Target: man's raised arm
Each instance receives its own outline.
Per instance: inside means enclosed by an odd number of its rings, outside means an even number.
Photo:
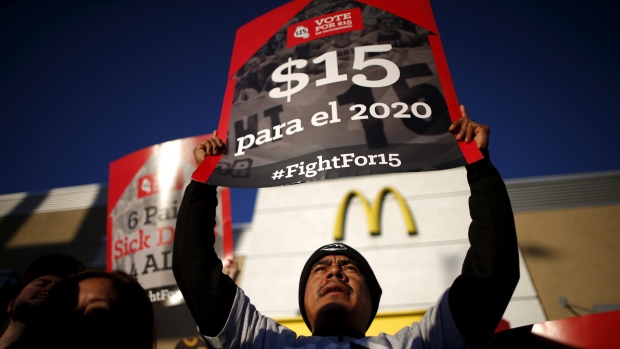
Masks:
[[[466,165],[467,177],[471,192],[469,206],[472,221],[469,228],[469,236],[470,246],[463,265],[461,274],[454,282],[450,289],[449,298],[451,313],[460,332],[469,344],[484,344],[489,342],[511,298],[519,279],[519,266],[518,247],[513,213],[506,187],[499,173],[490,161],[488,148],[489,127],[476,123],[468,117],[464,107],[460,107],[464,116],[453,123],[449,130],[456,135],[457,141],[476,142],[483,154],[485,159]]]
[[[197,324],[201,334],[209,336],[215,336],[223,329],[231,309],[236,292],[236,285],[231,278],[222,273],[222,264],[214,249],[215,236],[214,231],[217,201],[217,191],[215,186],[195,181],[191,181],[185,190],[182,202],[178,213],[174,240],[172,269],[178,286],[193,317]],[[224,145],[217,135],[217,130],[213,136],[194,148],[194,155],[198,165],[208,156],[220,155],[224,150]]]

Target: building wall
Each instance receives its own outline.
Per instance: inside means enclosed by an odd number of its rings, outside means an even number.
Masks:
[[[528,269],[533,280],[548,319],[552,321],[576,315],[560,304],[558,297],[565,296],[579,314],[585,314],[596,305],[607,304],[616,304],[620,306],[620,214],[620,205],[604,206],[521,213],[515,215],[519,243]]]

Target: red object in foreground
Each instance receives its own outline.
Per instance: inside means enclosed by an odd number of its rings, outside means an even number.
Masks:
[[[519,327],[513,329],[497,332],[492,342],[482,348],[532,348],[595,349],[620,348],[620,315],[620,311],[605,312],[568,318]]]
[[[495,331],[496,333],[502,331],[509,330],[510,328],[510,323],[506,320],[502,318],[499,323]]]
[[[620,348],[620,332],[617,330],[620,325],[620,311],[606,312],[580,316],[564,319],[535,324],[532,329],[532,334],[537,335],[556,342],[579,348],[595,348],[599,349],[608,348]]]

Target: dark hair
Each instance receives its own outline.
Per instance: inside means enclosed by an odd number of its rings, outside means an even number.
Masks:
[[[379,25],[382,21],[387,20],[392,20],[396,22],[400,21],[399,20],[399,17],[393,14],[388,12],[383,12],[385,13],[380,13],[376,18],[376,24]]]
[[[24,273],[21,279],[21,289],[34,280],[42,276],[48,275],[52,275],[64,278],[68,277],[85,269],[84,265],[76,258],[64,254],[56,253],[51,253],[39,257],[30,264]]]
[[[115,348],[154,349],[156,345],[156,336],[154,310],[149,297],[145,290],[136,279],[124,271],[116,270],[109,272],[99,269],[87,269],[60,282],[50,294],[46,303],[46,319],[42,331],[52,339],[51,343],[46,339],[46,346],[69,348],[87,347],[92,348]],[[117,293],[117,299],[112,305],[110,311],[96,311],[86,314],[80,313],[77,308],[80,290],[79,283],[84,280],[92,278],[105,278],[111,280]]]

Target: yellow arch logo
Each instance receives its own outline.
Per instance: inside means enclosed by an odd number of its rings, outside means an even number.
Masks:
[[[364,208],[370,233],[372,235],[380,235],[382,205],[388,193],[390,193],[396,198],[403,216],[409,235],[417,234],[417,232],[412,215],[406,202],[397,190],[391,187],[385,187],[378,193],[373,206],[362,193],[356,190],[352,190],[348,192],[340,203],[336,219],[334,230],[334,240],[339,241],[344,240],[344,227],[346,218],[346,214],[351,201],[355,197],[359,198]]]

